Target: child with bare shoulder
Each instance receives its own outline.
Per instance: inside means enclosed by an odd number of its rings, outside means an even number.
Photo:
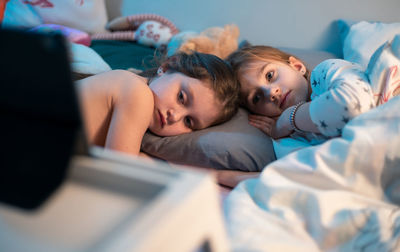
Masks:
[[[238,106],[238,96],[240,88],[229,65],[219,58],[213,55],[198,53],[188,54],[180,53],[166,59],[159,67],[149,72],[148,76],[142,76],[123,70],[114,70],[86,78],[77,82],[86,130],[91,144],[135,155],[139,155],[141,142],[144,134],[148,130],[160,136],[171,136],[187,133],[227,121],[236,113]]]

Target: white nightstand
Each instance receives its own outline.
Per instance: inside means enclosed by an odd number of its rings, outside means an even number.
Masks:
[[[191,170],[174,168],[162,163],[143,160],[139,158],[135,159],[117,154],[104,154],[105,159],[91,158],[83,156],[77,156],[71,160],[70,171],[68,178],[43,206],[36,211],[28,212],[5,205],[0,205],[0,251],[124,251],[146,251],[165,252],[194,251],[198,250],[225,251],[229,250],[220,207],[220,202],[216,184],[210,174]],[[107,160],[107,158],[117,159],[120,161]]]

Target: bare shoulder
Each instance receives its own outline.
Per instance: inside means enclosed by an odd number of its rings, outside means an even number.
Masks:
[[[114,88],[113,92],[115,96],[120,98],[122,102],[129,104],[133,102],[139,105],[149,105],[153,103],[153,96],[152,92],[147,83],[147,79],[143,77],[128,71],[122,70],[116,70],[112,74],[116,76],[114,79]]]
[[[141,118],[149,120],[154,107],[154,99],[153,94],[147,83],[147,79],[131,72],[123,70],[116,70],[108,72],[108,77],[104,78],[110,80],[107,85],[108,100],[115,110],[119,110],[121,112],[129,114],[129,118],[133,120],[136,119]]]
[[[125,83],[138,83],[147,85],[147,79],[134,73],[124,70],[112,70],[106,72],[100,73],[86,78],[81,80],[77,81],[78,85],[95,85],[97,86],[106,85],[110,87],[121,85]]]
[[[107,74],[107,78],[109,77],[110,82],[106,85],[110,87],[107,93],[112,115],[105,146],[109,148],[137,155],[140,150],[140,146],[142,138],[150,123],[153,114],[154,104],[153,94],[147,83],[147,79],[130,72],[118,70]]]
[[[81,80],[77,82],[78,86],[83,92],[92,97],[99,93],[98,96],[107,97],[107,100],[114,102],[122,101],[126,102],[130,100],[135,97],[134,101],[135,100],[143,98],[143,100],[152,99],[152,93],[150,89],[147,84],[147,78],[143,77],[131,72],[124,70],[113,70],[95,75]]]

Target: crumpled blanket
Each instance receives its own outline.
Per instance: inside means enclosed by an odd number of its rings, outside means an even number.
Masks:
[[[227,228],[233,251],[400,251],[400,96],[395,96],[383,104],[351,120],[343,129],[341,137],[331,139],[317,146],[305,146],[286,155],[265,167],[259,178],[246,180],[241,183],[229,194],[224,202],[224,208]],[[377,58],[371,57],[376,67],[387,70],[383,75],[381,71],[372,71],[372,62],[369,72],[371,79],[382,81],[397,81],[392,69],[393,63],[385,66],[382,57],[377,65]],[[385,48],[390,48],[392,56],[400,51],[400,46],[392,43]]]
[[[246,180],[240,184],[229,194],[224,203],[224,208],[228,231],[234,251],[393,251],[400,250],[400,97],[395,97],[385,104],[357,117],[345,126],[342,137],[330,140],[320,145],[304,148],[290,154],[268,165],[257,179]]]

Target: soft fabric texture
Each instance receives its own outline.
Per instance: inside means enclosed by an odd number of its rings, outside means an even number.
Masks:
[[[123,17],[118,17],[109,22],[106,26],[108,32],[97,33],[92,35],[92,40],[116,40],[135,41],[139,44],[154,47],[166,46],[169,41],[174,34],[178,33],[178,30],[174,24],[168,19],[162,16],[154,14],[139,14]]]
[[[342,44],[342,48],[344,43],[344,42],[350,30],[351,26],[357,23],[357,22],[352,20],[346,19],[339,19],[337,22],[338,27],[339,31],[340,40]]]
[[[150,20],[151,21],[146,21],[141,24],[138,28],[135,33],[135,37],[138,43],[144,45],[158,47],[162,45],[167,45],[169,41],[173,35],[172,30],[167,26],[159,22]]]
[[[223,59],[225,59],[233,52],[238,49],[238,39],[240,32],[239,27],[234,24],[229,24],[222,27],[210,27],[197,34],[192,31],[185,31],[181,34],[175,35],[168,44],[167,49],[167,55],[170,56],[179,52],[183,52],[190,53],[194,51],[211,54],[215,55]]]
[[[165,17],[154,14],[140,14],[123,17],[118,17],[109,22],[106,26],[107,32],[92,34],[92,40],[116,40],[135,41],[139,44],[154,47],[166,46],[169,41],[174,34],[178,33],[178,30],[172,22]]]
[[[358,64],[349,64],[341,70],[334,66],[330,67],[330,63],[342,60],[328,60],[323,62],[314,69],[311,76],[311,81],[313,92],[313,96],[319,94],[324,98],[324,91],[327,87],[323,82],[338,82],[332,84],[338,85],[339,89],[329,88],[330,96],[336,92],[335,98],[343,96],[339,101],[352,100],[351,92],[358,90],[365,90],[364,97],[360,102],[360,109],[367,110],[370,103],[370,107],[378,106],[390,100],[396,94],[400,94],[400,35],[396,35],[393,40],[385,43],[379,48],[375,52],[368,63],[368,67],[365,73],[359,68]],[[278,139],[273,142],[276,155],[279,159],[290,153],[314,143],[304,138],[298,137],[296,139],[288,138]],[[310,108],[311,116],[318,126],[318,116],[314,115],[313,110],[317,110],[321,107],[326,108],[321,111],[320,116],[331,115],[335,116],[340,115],[344,112],[338,112],[332,111],[335,105],[323,105],[329,102],[333,102],[332,98],[328,99],[321,99],[319,104],[314,102]],[[350,111],[358,108],[358,105],[347,108],[346,113]],[[351,121],[351,117],[343,117],[343,122]],[[320,80],[324,85],[314,83],[315,79]],[[351,87],[350,92],[345,91]],[[372,91],[372,96],[367,94]],[[368,84],[364,83],[367,78]]]
[[[112,70],[110,66],[106,63],[98,53],[89,47],[80,44],[74,43],[70,43],[71,63],[72,70],[76,73],[89,74],[96,74]]]
[[[90,47],[94,50],[109,64],[112,69],[138,69],[142,70],[156,66],[155,55],[158,51],[153,48],[128,41],[99,40],[93,40]]]
[[[243,181],[229,194],[224,203],[227,228],[233,251],[383,251],[400,251],[400,245],[400,125],[400,96],[395,96],[384,103],[356,117],[345,125],[342,131],[342,136],[331,139],[319,145],[309,146],[298,144],[293,145],[295,140],[282,139],[273,142],[279,159],[265,167],[258,178]],[[378,49],[370,61],[368,75],[371,80],[382,80],[381,75],[392,75],[393,71],[387,71],[399,66],[400,45],[398,37]],[[393,75],[392,80],[399,81],[398,75]]]
[[[2,22],[4,15],[5,7],[8,0],[4,0],[0,2],[0,22]]]
[[[5,27],[32,28],[41,24],[57,24],[66,26],[90,33],[100,32],[104,31],[107,20],[107,15],[104,0],[43,0],[39,1],[25,0],[12,0],[7,3],[2,25]]]
[[[146,133],[142,142],[142,151],[158,158],[174,163],[200,167],[248,171],[261,171],[263,167],[276,159],[274,152],[271,138],[266,135],[254,127],[248,124],[248,114],[244,109],[240,109],[238,113],[229,121],[223,124],[187,134],[169,137],[162,137],[156,136],[150,133]]]
[[[372,56],[367,68],[366,72],[371,82],[375,100],[376,104],[380,105],[386,102],[393,97],[396,93],[399,94],[400,88],[400,33],[394,37],[393,40],[382,45]]]
[[[320,145],[304,148],[290,154],[266,166],[259,178],[246,180],[241,183],[229,194],[224,203],[227,228],[233,251],[396,251],[400,251],[400,168],[400,97],[395,97],[386,103],[371,110],[355,118],[344,127],[342,137],[332,139]]]
[[[313,133],[309,132],[301,133],[295,132],[289,137],[314,145],[322,143],[331,138],[342,135],[342,130],[346,123],[361,114],[375,107],[376,105],[371,85],[367,76],[360,65],[340,59],[328,59],[317,65],[311,73],[310,80],[312,90],[309,111],[311,121],[317,126],[320,133]]]
[[[53,24],[42,24],[40,25],[35,27],[29,30],[35,32],[47,33],[58,32],[62,34],[64,36],[71,42],[84,45],[86,46],[90,46],[91,42],[91,40],[89,34],[85,32],[72,28],[61,25]]]
[[[146,21],[155,21],[164,25],[170,29],[172,34],[177,34],[178,30],[174,23],[168,19],[166,17],[151,13],[146,13],[144,14],[139,14],[127,16],[118,17],[112,20],[106,25],[106,29],[111,31],[126,30],[131,30],[136,31],[141,24]]]
[[[321,62],[311,73],[310,81],[312,90],[311,97],[311,103],[309,109],[311,120],[318,128],[321,133],[325,136],[331,137],[340,136],[343,128],[346,123],[355,117],[375,107],[372,91],[368,78],[359,65],[351,62],[339,59],[332,59]]]
[[[400,23],[365,22],[367,21],[355,22],[347,20],[339,20],[338,23],[343,46],[343,59],[360,64],[365,70],[367,67],[371,56],[382,44],[393,39],[395,35],[400,33]]]

